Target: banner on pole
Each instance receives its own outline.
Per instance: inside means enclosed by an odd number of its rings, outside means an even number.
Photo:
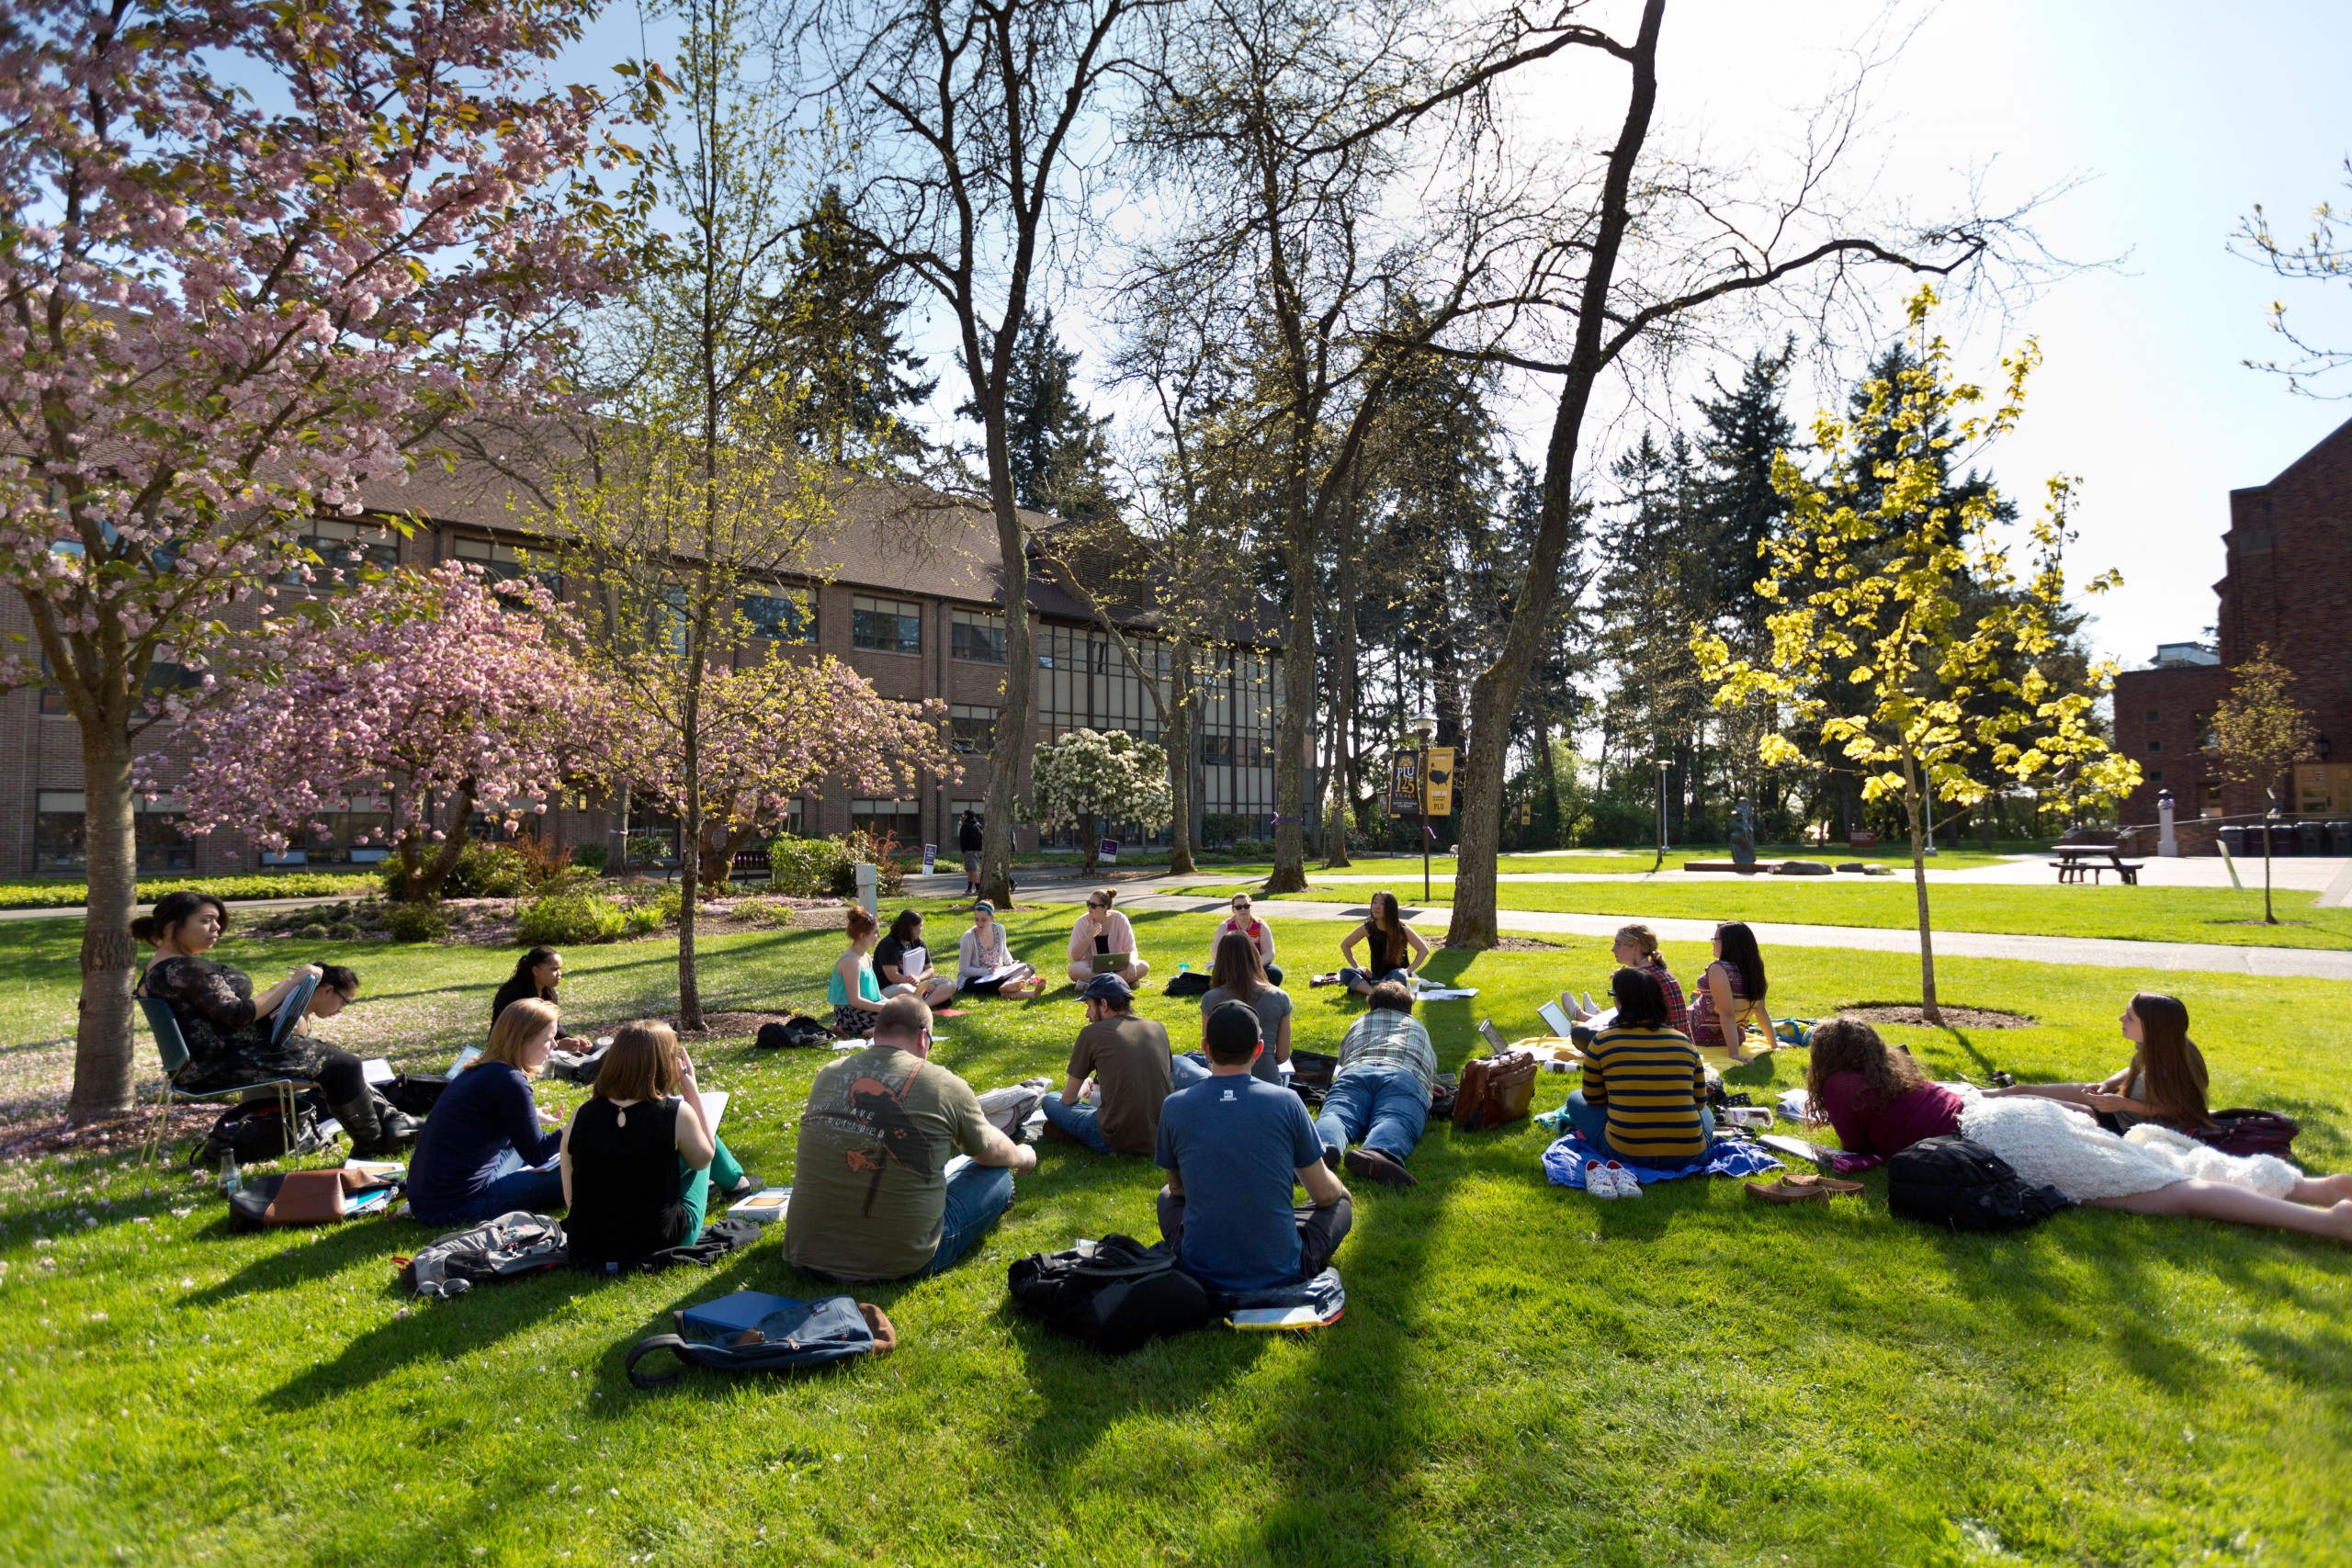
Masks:
[[[1393,756],[1387,799],[1387,809],[1391,817],[1399,818],[1419,815],[1419,753],[1401,750]]]
[[[1426,816],[1432,818],[1450,817],[1453,813],[1453,798],[1456,752],[1454,748],[1430,748],[1427,753],[1428,768]]]

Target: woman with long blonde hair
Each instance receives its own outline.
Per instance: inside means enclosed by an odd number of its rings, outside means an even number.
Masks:
[[[512,1001],[500,1012],[482,1052],[443,1090],[427,1119],[411,1160],[407,1198],[415,1219],[444,1226],[476,1224],[514,1211],[543,1212],[562,1202],[562,1183],[552,1164],[560,1144],[558,1133],[544,1125],[530,1084],[544,1066],[560,1032],[560,1011],[553,1002],[529,998]]]

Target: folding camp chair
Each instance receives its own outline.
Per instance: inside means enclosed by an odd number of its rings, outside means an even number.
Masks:
[[[171,1105],[253,1099],[273,1092],[277,1100],[289,1150],[296,1124],[296,1094],[314,1087],[309,1079],[276,1077],[204,1092],[180,1090],[173,1082],[173,1077],[192,1057],[169,1003],[162,998],[140,997],[136,998],[155,1040],[164,1076],[152,1134],[141,1163],[153,1163],[158,1156]],[[271,1036],[273,1045],[282,1042],[305,1014],[319,980],[308,976],[295,986],[278,1008]]]

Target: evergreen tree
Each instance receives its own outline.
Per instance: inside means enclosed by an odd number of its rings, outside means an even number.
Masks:
[[[1705,479],[1689,439],[1678,431],[1662,448],[1646,430],[1637,446],[1611,466],[1617,495],[1598,540],[1601,558],[1597,578],[1598,652],[1610,668],[1609,692],[1603,706],[1603,751],[1618,780],[1641,799],[1656,787],[1651,759],[1670,761],[1668,830],[1678,840],[1689,835],[1688,802],[1705,802],[1708,700],[1690,643],[1694,634],[1713,621],[1717,576],[1708,549],[1711,529]]]
[[[904,468],[919,464],[928,456],[929,445],[901,412],[920,406],[936,390],[937,379],[917,377],[925,361],[906,348],[898,320],[910,305],[893,287],[896,270],[854,227],[838,187],[828,186],[796,228],[790,285],[773,305],[778,335],[802,379],[801,413],[806,446],[838,464],[876,463]]]
[[[1123,499],[1111,474],[1107,434],[1111,416],[1095,417],[1076,394],[1072,381],[1080,354],[1064,347],[1055,332],[1051,311],[1025,313],[1017,339],[1006,395],[1007,446],[1015,498],[1020,506],[1070,521],[1093,522],[1114,516]],[[958,412],[976,418],[968,402]]]
[[[1777,355],[1758,352],[1747,363],[1737,387],[1727,390],[1716,382],[1717,399],[1697,401],[1705,426],[1698,443],[1709,468],[1703,488],[1714,581],[1711,596],[1725,620],[1760,635],[1767,605],[1752,589],[1762,571],[1760,550],[1786,518],[1788,505],[1770,482],[1775,456],[1798,446],[1798,433],[1784,411],[1785,380],[1795,351],[1792,337]]]

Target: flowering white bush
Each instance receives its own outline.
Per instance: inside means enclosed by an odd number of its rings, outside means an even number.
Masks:
[[[1026,820],[1047,829],[1070,825],[1080,829],[1089,867],[1095,863],[1095,821],[1133,822],[1152,832],[1167,825],[1173,810],[1165,752],[1159,746],[1138,741],[1123,731],[1102,732],[1080,728],[1037,751],[1033,763],[1033,795],[1023,812]]]

